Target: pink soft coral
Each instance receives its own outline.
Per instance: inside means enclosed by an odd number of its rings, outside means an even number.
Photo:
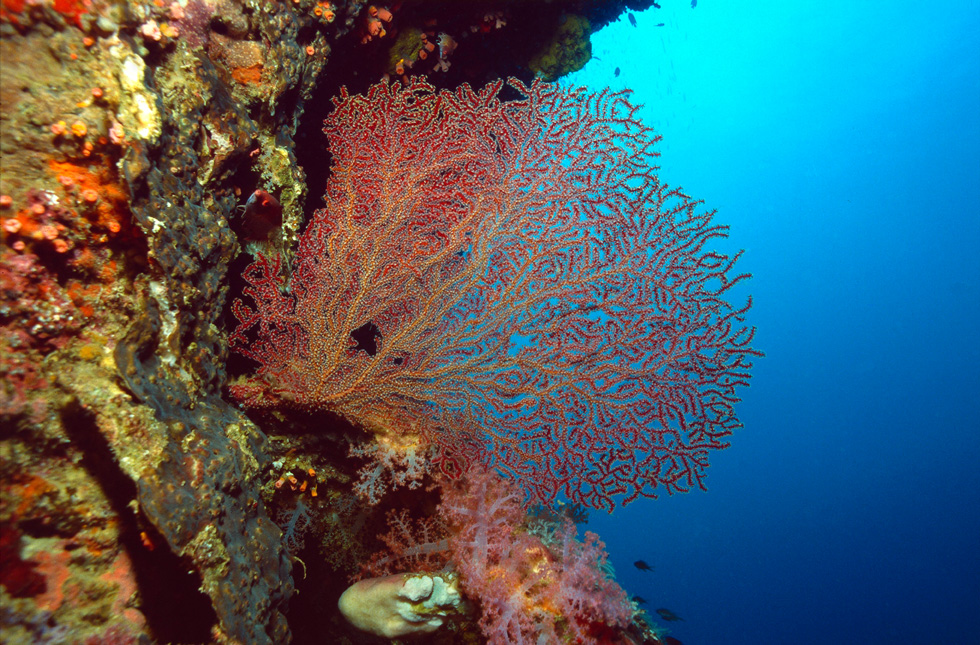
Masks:
[[[625,592],[602,571],[606,558],[603,544],[594,533],[586,533],[584,543],[576,540],[574,524],[567,521],[544,540],[522,528],[526,519],[521,493],[516,486],[492,472],[474,468],[463,478],[446,484],[440,509],[451,529],[448,545],[465,593],[480,603],[482,612],[479,624],[490,643],[525,643],[552,642],[569,637],[580,643],[598,642],[597,634],[612,627],[623,627],[629,622],[631,611]]]
[[[605,574],[607,555],[604,544],[595,533],[585,532],[583,542],[576,540],[574,524],[567,520],[560,533],[561,547],[559,586],[554,595],[561,615],[570,618],[567,627],[581,642],[592,642],[594,634],[604,626],[625,627],[631,619],[632,609],[625,591],[613,580]]]
[[[381,576],[403,571],[422,571],[435,572],[446,568],[448,557],[448,543],[445,526],[436,518],[413,519],[406,509],[399,511],[390,510],[387,516],[389,532],[377,536],[386,545],[387,550],[376,553],[362,566],[362,574]]]
[[[363,574],[382,575],[402,571],[435,571],[453,567],[459,574],[462,591],[480,606],[479,626],[491,644],[517,644],[551,642],[599,643],[615,641],[618,631],[630,622],[632,608],[623,589],[604,572],[607,555],[597,535],[587,531],[582,542],[577,539],[575,525],[568,519],[559,524],[538,519],[529,524],[522,492],[515,484],[482,467],[473,467],[455,481],[444,477],[442,501],[436,517],[413,520],[407,511],[389,512],[389,532],[378,536],[388,548],[362,565]]]

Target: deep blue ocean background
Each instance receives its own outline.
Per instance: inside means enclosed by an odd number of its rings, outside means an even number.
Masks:
[[[980,4],[974,0],[923,2],[773,2],[661,0],[662,8],[635,14],[635,28],[625,17],[593,37],[593,61],[566,81],[595,87],[631,88],[647,122],[663,134],[660,178],[718,209],[718,221],[732,225],[728,250],[747,249],[739,269],[755,275],[740,295],[756,298],[749,322],[758,327],[755,347],[765,352],[738,409],[745,427],[732,438],[732,448],[713,454],[707,491],[637,502],[611,515],[594,513],[588,526],[605,539],[621,584],[655,608],[668,608],[685,620],[669,624],[683,645],[932,644],[980,644]],[[656,569],[642,573],[631,564],[641,558]]]

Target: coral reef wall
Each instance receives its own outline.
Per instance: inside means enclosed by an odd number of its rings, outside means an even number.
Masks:
[[[348,569],[358,550],[351,537],[370,520],[349,506],[351,465],[343,442],[275,433],[297,422],[270,415],[263,430],[228,400],[228,290],[241,288],[237,270],[256,246],[286,255],[308,212],[318,204],[327,166],[318,131],[331,97],[343,83],[356,92],[383,78],[424,74],[441,87],[483,82],[507,75],[557,77],[587,62],[589,31],[648,1],[494,2],[397,2],[390,6],[308,0],[1,0],[0,9],[0,391],[0,550],[0,624],[6,642],[203,642],[288,643],[306,605],[294,598],[294,581],[306,580],[306,566],[297,574],[297,541],[284,540],[281,517],[290,515],[300,493],[321,506],[317,548],[336,554],[326,572]],[[257,187],[274,196],[282,211],[257,234],[253,210],[238,208]],[[322,583],[331,592],[344,579]]]

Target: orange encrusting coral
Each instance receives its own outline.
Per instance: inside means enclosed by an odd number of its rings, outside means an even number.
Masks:
[[[78,27],[81,27],[81,19],[83,15],[87,13],[92,4],[91,0],[53,0],[53,7],[57,12],[61,14],[71,23]]]
[[[10,22],[15,25],[20,24],[17,15],[23,12],[26,5],[26,0],[0,0],[0,22]]]
[[[231,76],[239,83],[243,85],[254,84],[258,84],[262,82],[262,77],[264,66],[260,64],[255,64],[250,66],[231,69]]]
[[[26,474],[13,477],[9,483],[3,487],[4,496],[9,500],[18,500],[17,505],[11,512],[11,516],[18,519],[25,517],[28,512],[37,505],[42,496],[53,494],[57,490],[45,479],[37,475]]]
[[[76,191],[85,216],[97,229],[114,236],[124,231],[131,235],[137,233],[131,223],[128,204],[129,195],[115,176],[111,168],[103,165],[50,160],[49,167],[61,184]]]
[[[70,280],[66,287],[66,292],[81,314],[86,317],[94,317],[95,311],[91,303],[97,302],[102,290],[102,286],[98,284],[85,284],[76,280]]]

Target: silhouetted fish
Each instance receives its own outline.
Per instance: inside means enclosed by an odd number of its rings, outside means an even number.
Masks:
[[[691,8],[696,8],[697,4],[697,0],[691,0]]]
[[[614,76],[617,77],[620,75],[621,71],[619,67],[616,67],[614,71]]]
[[[665,608],[656,609],[656,613],[662,618],[666,621],[682,621],[683,619],[670,610]]]
[[[648,602],[647,600],[637,595],[634,595],[632,599],[633,599],[633,601],[639,604],[647,604]]]
[[[655,570],[648,564],[642,560],[638,560],[634,562],[634,566],[638,569],[642,571],[651,571]]]
[[[632,13],[628,13],[628,17],[629,21],[633,27],[637,27],[637,22],[634,15]]]
[[[251,194],[244,207],[244,231],[247,238],[252,240],[263,241],[267,239],[268,233],[282,225],[282,208],[277,199],[264,190],[258,189]]]
[[[665,23],[659,23],[655,26],[657,27],[661,27],[665,26]]]

